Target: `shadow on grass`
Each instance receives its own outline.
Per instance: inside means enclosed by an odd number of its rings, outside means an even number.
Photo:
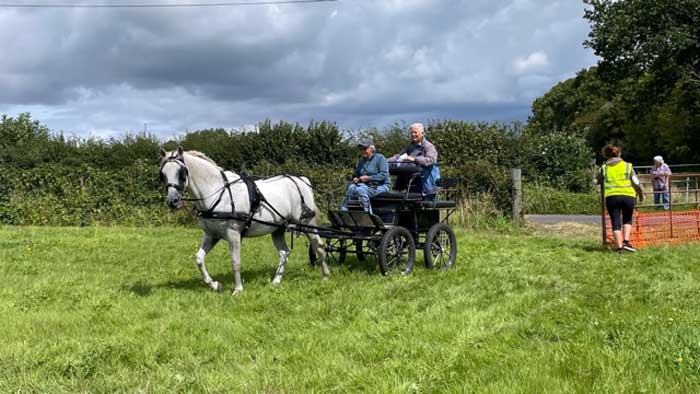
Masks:
[[[593,244],[586,244],[578,246],[581,247],[579,248],[587,252],[606,252],[610,251],[610,247],[609,246],[605,246],[601,244],[591,245]]]
[[[379,264],[377,259],[370,255],[365,255],[364,258],[358,258],[356,255],[352,254],[347,256],[343,263],[329,263],[329,267],[331,270],[343,267],[352,273],[362,273],[370,275],[374,274],[381,275],[379,268]]]
[[[143,297],[147,297],[152,295],[153,291],[160,289],[170,289],[191,291],[198,292],[208,292],[212,290],[208,287],[198,274],[190,278],[178,280],[174,280],[158,283],[148,283],[141,281],[136,282],[132,284],[122,286],[122,290]],[[251,284],[261,282],[271,282],[274,272],[274,268],[266,269],[240,270],[244,281],[244,287],[246,283]],[[233,286],[233,275],[230,273],[224,274],[211,275],[213,280],[224,284],[230,290]],[[289,276],[285,272],[285,277]]]

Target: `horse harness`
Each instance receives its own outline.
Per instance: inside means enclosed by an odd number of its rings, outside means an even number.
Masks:
[[[296,220],[288,220],[276,209],[268,202],[257,186],[253,178],[245,173],[239,173],[240,178],[232,182],[229,182],[224,172],[225,171],[219,170],[225,185],[221,187],[217,200],[213,203],[211,207],[204,211],[194,208],[197,212],[197,216],[206,219],[243,221],[244,225],[240,235],[244,237],[253,222],[279,227],[287,227],[290,222],[294,223]],[[243,182],[246,186],[251,209],[248,213],[236,212],[231,186],[239,182]],[[189,174],[188,170],[183,160],[175,156],[170,156],[161,166],[160,176],[163,180],[162,169],[167,162],[176,162],[181,168],[178,174],[178,184],[166,183],[166,190],[171,187],[183,193],[186,186],[187,178]],[[283,225],[277,224],[253,218],[263,203],[284,221]],[[298,184],[293,176],[284,173],[282,176],[289,179],[296,187],[301,199],[302,209],[301,219],[307,219],[315,216],[315,212],[308,207]],[[214,211],[221,201],[225,192],[229,192],[228,193],[231,204],[231,212],[216,212]],[[198,199],[183,199],[187,201],[200,201],[205,199],[203,197]]]

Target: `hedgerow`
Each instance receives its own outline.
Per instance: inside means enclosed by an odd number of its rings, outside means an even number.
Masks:
[[[258,176],[269,176],[284,173],[307,176],[315,186],[319,206],[332,208],[342,196],[347,181],[358,157],[355,142],[358,138],[373,137],[378,150],[388,156],[399,152],[407,142],[407,126],[396,124],[383,130],[372,129],[355,132],[342,131],[332,122],[313,122],[307,127],[285,122],[261,122],[255,131],[238,132],[221,129],[199,130],[165,142],[150,134],[127,135],[121,139],[79,139],[50,134],[47,128],[25,113],[15,118],[3,116],[0,124],[0,170],[0,223],[21,225],[87,225],[96,224],[161,225],[193,222],[195,217],[190,210],[170,215],[164,203],[164,190],[158,179],[159,148],[174,149],[178,146],[203,152],[225,168]],[[443,176],[456,178],[458,194],[464,197],[489,194],[489,205],[503,213],[510,212],[511,191],[510,168],[522,167],[525,179],[562,191],[591,192],[590,168],[592,155],[580,136],[563,134],[531,134],[520,125],[491,124],[444,120],[427,124],[427,136],[437,147]]]

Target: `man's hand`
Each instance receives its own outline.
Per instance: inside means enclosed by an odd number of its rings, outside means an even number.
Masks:
[[[363,183],[367,183],[368,182],[370,177],[367,175],[363,175],[359,177],[359,181]]]

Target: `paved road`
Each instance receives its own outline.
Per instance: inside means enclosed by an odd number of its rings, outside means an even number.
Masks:
[[[560,223],[569,222],[585,224],[601,224],[601,219],[600,215],[529,215],[525,215],[525,220],[531,222],[542,224],[556,224]]]

